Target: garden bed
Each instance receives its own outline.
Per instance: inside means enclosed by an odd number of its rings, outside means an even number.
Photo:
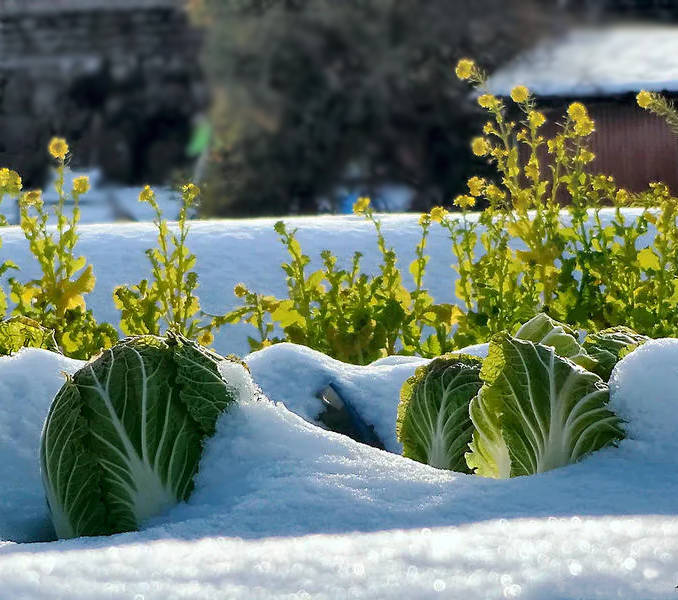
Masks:
[[[676,345],[654,342],[630,355],[614,374],[612,404],[629,423],[629,436],[616,448],[606,448],[579,463],[534,476],[495,480],[434,469],[399,456],[395,417],[400,386],[425,359],[396,356],[369,366],[348,365],[293,344],[276,345],[245,357],[266,398],[241,403],[220,419],[215,437],[209,439],[191,499],[144,524],[140,532],[54,542],[38,468],[39,436],[50,402],[64,381],[62,372],[73,373],[83,363],[33,348],[0,360],[0,541],[0,590],[9,598],[364,598],[407,597],[426,598],[669,598],[675,595],[678,536],[675,499],[678,494],[678,421],[671,407],[678,382]],[[201,302],[206,311],[222,312],[236,306],[232,288],[240,280],[264,293],[285,294],[284,278],[278,268],[285,254],[272,232],[273,220],[197,222],[192,225],[190,246],[198,258]],[[98,282],[88,301],[98,319],[118,323],[111,296],[114,286],[147,275],[142,250],[154,245],[156,233],[150,224],[82,226],[79,248],[94,266]],[[316,260],[321,249],[330,248],[346,263],[355,249],[365,252],[365,270],[377,270],[373,228],[359,217],[290,219],[307,254]],[[322,407],[317,393],[331,383],[350,400],[383,441],[386,453],[320,428],[315,420]],[[438,301],[452,301],[454,273],[450,266],[449,240],[441,230],[431,232],[425,284]],[[410,261],[420,233],[416,216],[384,216],[384,233],[404,265]],[[249,325],[223,326],[214,343],[217,352],[246,354]],[[2,255],[14,259],[29,277],[32,273],[26,243],[19,229],[4,229]]]

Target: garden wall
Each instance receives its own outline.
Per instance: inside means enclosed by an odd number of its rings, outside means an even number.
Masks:
[[[77,163],[81,165],[100,165],[109,176],[122,182],[161,181],[171,168],[185,161],[185,148],[190,135],[192,119],[207,107],[207,93],[197,61],[202,34],[192,26],[177,0],[48,0],[15,1],[0,0],[0,163],[16,169],[33,185],[39,184],[46,167],[45,145],[50,136],[56,134],[66,136],[71,143]]]

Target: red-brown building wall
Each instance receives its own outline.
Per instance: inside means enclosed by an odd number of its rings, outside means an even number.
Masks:
[[[632,104],[611,101],[588,103],[589,112],[596,123],[596,130],[591,139],[592,150],[597,156],[591,167],[592,172],[611,174],[620,187],[636,192],[646,189],[650,182],[661,181],[668,184],[674,195],[678,195],[678,135],[673,132],[662,119]],[[550,120],[560,121],[567,108],[566,103],[549,111]]]

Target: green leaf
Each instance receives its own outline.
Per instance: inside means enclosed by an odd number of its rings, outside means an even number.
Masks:
[[[658,270],[661,268],[660,264],[659,259],[656,255],[651,248],[645,248],[638,253],[638,262],[643,270]]]
[[[553,347],[559,356],[567,358],[589,370],[593,370],[597,362],[589,356],[577,340],[575,331],[566,325],[555,320],[544,313],[539,313],[519,328],[514,337]]]
[[[303,326],[305,323],[305,319],[298,311],[294,309],[294,302],[291,300],[284,300],[279,302],[276,309],[271,313],[271,317],[274,321],[278,322],[283,329],[287,328],[294,325],[298,325]]]
[[[435,359],[427,365],[418,368],[414,376],[407,379],[401,390],[397,421],[397,438],[403,445],[403,455],[438,468],[462,472],[469,472],[464,456],[471,438],[472,426],[469,416],[469,403],[481,387],[480,373],[481,361],[475,357],[459,354],[450,354]]]
[[[483,363],[481,374],[484,385],[470,406],[470,413],[475,429],[466,462],[479,475],[502,478],[539,473],[575,462],[589,453],[616,442],[624,437],[621,420],[608,409],[609,388],[598,376],[555,354],[554,348],[515,338],[505,334],[499,334],[491,340],[488,356]]]
[[[170,334],[165,338],[143,336],[124,340],[78,371],[62,388],[53,401],[43,431],[41,442],[41,463],[44,485],[55,529],[60,538],[107,534],[135,529],[145,520],[189,497],[202,451],[204,439],[213,432],[218,416],[238,399],[242,384],[235,380],[224,381],[220,373],[221,357],[178,335]],[[242,377],[249,378],[243,366]]]
[[[637,333],[631,329],[623,326],[609,328],[587,336],[584,341],[584,348],[598,363],[594,370],[603,380],[608,381],[615,365],[622,357],[623,353],[635,348],[649,340],[647,336]]]
[[[0,355],[9,355],[19,351],[23,347],[30,347],[41,348],[56,352],[60,351],[55,340],[53,331],[40,325],[37,321],[23,316],[15,316],[0,322]]]

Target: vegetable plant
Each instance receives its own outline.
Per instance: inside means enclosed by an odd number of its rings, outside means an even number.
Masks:
[[[62,138],[54,138],[49,145],[50,154],[57,162],[55,187],[58,197],[54,212],[57,221],[55,234],[48,227],[49,214],[43,203],[41,191],[26,191],[20,198],[20,225],[32,254],[39,264],[41,277],[23,282],[14,277],[10,279],[11,299],[15,304],[13,315],[27,317],[53,331],[57,345],[66,355],[75,358],[85,359],[112,345],[119,338],[116,331],[109,323],[97,323],[91,309],[87,309],[85,296],[94,289],[96,279],[92,267],[83,256],[77,256],[75,249],[79,237],[78,228],[80,217],[79,199],[89,190],[88,177],[75,177],[70,192],[65,189],[64,179],[68,149],[67,143]],[[66,199],[72,202],[73,210],[70,218],[64,212]]]
[[[43,482],[55,530],[59,539],[87,535],[103,535],[136,529],[142,522],[190,496],[205,440],[214,433],[216,421],[247,389],[249,375],[244,366],[232,359],[223,358],[178,334],[170,333],[166,337],[144,336],[125,339],[82,368],[65,383],[52,402],[42,433],[40,455]],[[219,367],[225,359],[234,366],[226,370],[229,379],[222,378]]]
[[[475,428],[466,463],[479,475],[502,478],[539,473],[575,462],[587,454],[614,443],[625,437],[621,420],[607,408],[609,389],[600,377],[557,355],[554,347],[515,338],[507,334],[497,334],[490,343],[489,352],[481,371],[483,386],[470,405],[470,416]]]
[[[464,457],[474,429],[469,414],[469,403],[483,385],[480,376],[482,361],[476,358],[460,354],[448,354],[440,357],[417,369],[415,375],[407,379],[401,389],[396,431],[398,439],[403,444],[403,456],[443,469],[471,473]]]
[[[21,348],[28,347],[33,347],[45,349],[52,351],[59,352],[58,346],[54,337],[54,332],[50,329],[43,327],[37,322],[27,317],[20,316],[16,316],[0,321],[0,356],[9,355],[18,352]]]
[[[375,228],[379,253],[382,258],[377,276],[368,276],[360,271],[361,253],[355,252],[349,269],[337,268],[337,258],[329,251],[321,252],[322,268],[311,273],[306,271],[311,259],[303,251],[296,237],[296,230],[289,231],[283,222],[276,223],[275,229],[289,254],[290,261],[282,265],[288,289],[288,299],[259,295],[240,283],[234,288],[235,295],[243,300],[243,305],[212,321],[215,327],[244,320],[256,326],[260,339],[249,338],[253,351],[281,339],[273,336],[276,324],[283,332],[286,340],[306,345],[346,362],[367,364],[381,357],[398,352],[434,357],[445,351],[449,347],[448,339],[458,312],[455,306],[435,303],[422,283],[428,257],[424,254],[431,222],[429,215],[424,215],[421,220],[422,234],[415,250],[416,257],[409,267],[416,284],[411,292],[405,287],[395,252],[387,246],[379,221],[374,214],[368,198],[360,198],[353,209],[370,220]]]
[[[402,385],[397,424],[398,439],[403,445],[403,455],[435,467],[499,478],[538,473],[575,462],[587,454],[618,441],[625,436],[621,420],[608,409],[609,391],[606,383],[592,371],[601,367],[598,357],[610,360],[603,352],[615,353],[615,361],[622,349],[629,349],[641,337],[630,330],[601,332],[590,336],[587,345],[595,355],[589,355],[585,347],[578,342],[570,328],[541,313],[521,326],[513,337],[506,332],[495,335],[490,342],[488,355],[484,360],[453,353],[436,359],[421,368]]]
[[[198,276],[194,269],[197,257],[186,247],[189,230],[188,215],[200,192],[198,187],[189,183],[182,187],[181,195],[182,201],[176,231],[171,230],[151,188],[147,185],[139,194],[139,201],[149,204],[155,213],[154,224],[158,230],[157,247],[146,250],[146,255],[151,265],[151,279],[144,279],[134,285],[119,285],[114,291],[114,302],[121,311],[120,328],[128,335],[158,334],[170,329],[192,339],[198,339],[201,344],[208,346],[213,340],[211,323],[202,323],[199,298],[195,292],[198,286]]]

